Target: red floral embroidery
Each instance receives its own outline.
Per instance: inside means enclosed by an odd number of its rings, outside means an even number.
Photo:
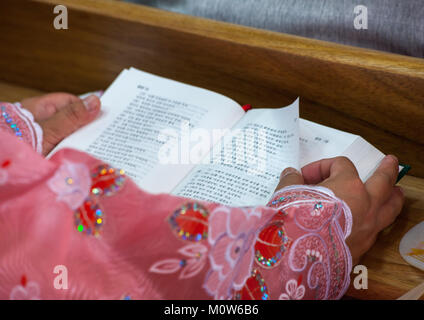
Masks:
[[[12,288],[12,289],[10,293],[10,300],[39,300],[40,298],[40,287],[37,282],[32,281],[28,281],[26,275],[22,275],[21,279],[20,280],[20,284],[19,284]]]
[[[101,211],[99,204],[95,200],[91,199],[87,199],[75,212],[75,221],[78,231],[82,232],[84,231],[88,234],[92,234],[95,236],[99,236],[101,227],[104,223],[104,219],[102,209]]]
[[[99,203],[100,197],[113,195],[121,189],[125,180],[124,172],[113,168],[107,165],[103,164],[94,169],[91,176],[92,180],[89,196],[80,207],[75,210],[75,224],[79,232],[88,234],[89,235],[99,236],[105,221],[104,213]]]
[[[283,256],[288,249],[291,243],[291,241],[287,235],[286,231],[283,226],[284,224],[281,213],[279,211],[273,218],[260,232],[258,236],[254,247],[255,253],[255,259],[258,264],[265,268],[272,268],[276,266],[281,261]]]
[[[209,214],[207,210],[201,204],[194,202],[196,203],[189,203],[184,205],[178,209],[170,216],[169,221],[172,229],[176,235],[180,238],[184,240],[194,241],[198,241],[206,239],[208,234],[208,220]]]
[[[24,274],[21,278],[21,282],[20,280],[22,286],[25,287],[27,283],[27,279],[25,275]]]
[[[123,170],[118,170],[111,167],[107,165],[100,165],[93,171],[92,176],[92,180],[91,193],[94,195],[99,196],[101,195],[110,196],[114,194],[121,189],[123,183],[125,179],[124,172]]]
[[[233,298],[236,300],[268,300],[269,294],[267,286],[264,279],[260,273],[257,269],[253,269],[251,277],[247,279],[245,284],[241,290],[234,293]]]
[[[172,214],[168,220],[172,229],[177,236],[183,240],[197,242],[206,239],[208,235],[208,222],[209,212],[200,204],[195,202],[183,205]],[[185,257],[180,259],[176,258],[171,258],[158,261],[151,266],[149,271],[153,273],[166,274],[171,274],[181,271],[179,275],[179,279],[185,279],[193,277],[201,272],[207,261],[207,247],[199,243],[189,244],[179,249],[178,252]]]
[[[11,163],[11,161],[9,160],[5,160],[1,165],[2,168],[4,168],[8,167]]]

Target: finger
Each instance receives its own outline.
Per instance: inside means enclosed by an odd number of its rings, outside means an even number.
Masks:
[[[302,174],[306,184],[317,184],[322,182],[330,177],[334,177],[341,174],[355,178],[359,176],[357,171],[355,167],[351,161],[346,157],[336,157],[334,158],[324,159],[310,163],[302,168]]]
[[[95,119],[99,112],[100,108],[100,99],[94,95],[91,95],[83,100],[79,100],[75,103],[63,108],[51,117],[46,120],[39,122],[43,130],[43,153],[46,154],[52,150],[60,141],[78,129]]]
[[[379,166],[372,176],[366,181],[365,186],[371,198],[371,202],[378,208],[386,202],[389,198],[391,194],[394,185],[395,185],[398,174],[398,161],[396,157],[392,155],[387,155],[381,162]]]
[[[388,200],[385,202],[378,212],[379,216],[378,217],[378,222],[379,230],[382,230],[387,227],[391,225],[399,215],[401,211],[405,201],[405,197],[403,192],[401,188],[396,185],[392,190]]]
[[[292,185],[299,185],[304,184],[304,180],[301,173],[297,170],[294,168],[288,167],[282,172],[280,177],[280,181],[275,191],[277,191],[287,186]]]
[[[35,120],[40,121],[44,120],[50,117],[58,111],[63,108],[67,106],[80,100],[77,96],[71,94],[65,93],[53,93],[46,95],[35,97],[25,99],[21,101],[22,106],[33,114]]]

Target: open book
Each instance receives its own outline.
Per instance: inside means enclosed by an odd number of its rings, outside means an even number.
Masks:
[[[278,183],[281,171],[288,166],[298,168],[315,160],[343,155],[351,159],[364,182],[372,173],[385,155],[359,136],[333,129],[299,118],[299,104],[297,100],[287,107],[276,109],[256,109],[245,112],[239,104],[225,96],[203,89],[153,75],[131,68],[122,72],[102,96],[102,114],[93,122],[62,141],[52,153],[61,148],[68,147],[79,149],[122,169],[144,190],[154,193],[165,193],[237,206],[266,204]]]

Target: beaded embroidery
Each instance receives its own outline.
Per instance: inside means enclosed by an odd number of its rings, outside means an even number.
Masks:
[[[255,244],[255,258],[257,262],[265,268],[271,268],[280,262],[284,254],[288,249],[291,242],[287,235],[286,231],[283,227],[283,221],[274,221],[264,228],[259,234],[257,240]]]
[[[96,168],[92,174],[92,180],[91,193],[96,196],[104,195],[106,196],[110,196],[114,194],[119,191],[125,181],[124,170],[117,170],[113,168],[108,165],[101,165]]]
[[[322,209],[323,211],[323,206],[322,202],[319,202],[314,205],[314,209],[311,213],[312,216],[320,216],[321,214]]]
[[[98,203],[88,198],[75,212],[75,224],[79,232],[84,233],[98,237],[100,233],[100,230],[104,222],[103,213]]]
[[[343,240],[350,230],[351,220],[349,208],[342,203],[340,212],[339,201],[334,195],[322,188],[297,187],[287,188],[294,191],[289,194],[279,191],[268,205],[277,209],[272,218],[259,227],[259,223],[262,213],[248,208],[231,208],[220,206],[208,213],[207,209],[198,203],[188,203],[175,210],[167,220],[174,233],[182,240],[196,242],[177,251],[185,256],[180,258],[176,257],[158,261],[150,267],[149,272],[161,274],[179,274],[179,280],[195,276],[205,267],[207,250],[211,269],[207,273],[203,286],[207,293],[217,299],[233,298],[237,300],[268,299],[275,289],[280,293],[279,299],[303,299],[308,291],[308,298],[338,298],[346,291],[351,268],[349,252]],[[261,271],[268,277],[273,267],[277,273],[288,268],[287,273],[280,273],[282,285],[271,290],[267,285]],[[345,214],[345,233],[337,229],[339,214]],[[210,246],[209,250],[198,242],[207,239]],[[332,249],[335,261],[330,259],[328,249]],[[330,221],[327,231],[321,227]],[[280,268],[275,268],[287,257]],[[344,261],[339,261],[340,256],[344,257]],[[299,235],[292,239],[296,234],[296,227]],[[305,284],[301,282],[306,275]],[[192,255],[197,250],[196,256]]]
[[[209,214],[207,210],[201,205],[195,202],[193,203],[189,203],[184,205],[180,208],[175,211],[169,218],[169,222],[171,227],[174,232],[180,239],[197,242],[206,239],[208,234],[208,218]]]
[[[235,292],[233,296],[234,300],[269,300],[269,294],[267,286],[264,279],[261,274],[257,269],[253,269],[250,277],[247,279],[245,284],[241,290]]]
[[[4,102],[0,104],[0,128],[4,128],[8,131],[12,131],[15,136],[19,139],[24,141],[31,145],[33,149],[37,151],[38,153],[42,153],[42,136],[43,134],[42,129],[35,121],[33,115],[29,111],[25,109],[18,103],[13,104]]]
[[[281,197],[277,199],[272,201],[271,204],[272,205],[277,205],[289,200],[292,197]]]
[[[89,195],[82,205],[74,211],[75,225],[78,231],[78,232],[98,237],[105,222],[104,213],[100,205],[99,201],[102,196],[109,196],[113,195],[123,187],[125,180],[124,171],[115,169],[105,164],[103,164],[96,167],[91,174],[92,181]],[[68,185],[73,183],[73,177],[66,177],[65,181]]]
[[[18,138],[22,140],[22,133],[20,129],[10,116],[6,111],[6,107],[5,106],[1,106],[1,116],[4,120],[5,122],[11,129]]]

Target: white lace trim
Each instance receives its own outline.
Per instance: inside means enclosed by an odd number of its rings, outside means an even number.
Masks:
[[[344,231],[345,239],[351,234],[353,220],[351,211],[348,205],[342,200],[335,196],[334,192],[326,187],[320,186],[295,185],[290,185],[283,188],[275,192],[270,198],[273,199],[281,194],[292,191],[304,191],[302,190],[311,191],[318,191],[328,196],[332,199],[342,204],[344,213],[345,221]]]
[[[350,209],[348,205],[342,200],[335,196],[334,192],[327,188],[320,186],[294,185],[292,185],[283,188],[275,192],[272,196],[270,201],[276,198],[285,193],[293,192],[310,191],[320,192],[321,193],[328,196],[332,200],[342,204],[342,210],[344,213],[345,220],[344,233],[344,240],[351,234],[352,226],[352,214]],[[343,247],[345,251],[346,255],[347,272],[345,273],[345,277],[343,286],[343,290],[340,291],[337,299],[341,298],[347,290],[350,283],[350,274],[352,270],[352,258],[350,250],[345,241],[342,241]],[[289,203],[283,204],[277,209],[281,209],[283,207],[293,205],[293,202],[289,202]],[[337,221],[336,225],[336,229],[339,228],[339,232],[342,232],[339,224]]]
[[[31,112],[26,109],[22,107],[21,103],[17,102],[13,103],[23,115],[25,117],[21,117],[23,121],[25,121],[30,128],[34,128],[32,144],[37,153],[42,154],[43,131],[41,127],[38,123],[36,123],[33,116]]]

